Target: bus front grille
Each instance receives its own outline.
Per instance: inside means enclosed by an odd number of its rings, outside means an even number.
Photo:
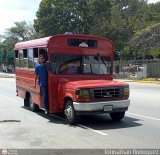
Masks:
[[[93,94],[92,92],[93,95],[92,95],[94,99],[104,99],[115,98],[119,98],[123,96],[123,88],[118,88],[116,87],[112,88],[114,87],[110,88],[100,88],[94,89],[92,90]]]

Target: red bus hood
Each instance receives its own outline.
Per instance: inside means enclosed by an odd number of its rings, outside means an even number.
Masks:
[[[66,82],[66,88],[70,89],[85,88],[91,88],[106,87],[114,87],[119,86],[117,87],[122,86],[128,86],[128,84],[120,82],[105,80],[83,80],[79,81],[74,81]]]

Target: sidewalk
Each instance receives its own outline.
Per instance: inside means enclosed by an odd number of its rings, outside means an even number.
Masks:
[[[0,72],[0,78],[15,78],[15,74],[8,73]]]
[[[114,81],[125,82],[134,82],[138,83],[149,84],[160,85],[160,77],[159,79],[155,78],[148,78],[139,80],[137,79],[116,79],[115,77]],[[6,73],[0,72],[0,78],[15,78],[15,74]]]
[[[156,78],[147,78],[143,79],[114,79],[114,81],[127,82],[133,82],[147,84],[151,84],[160,85],[160,79]]]

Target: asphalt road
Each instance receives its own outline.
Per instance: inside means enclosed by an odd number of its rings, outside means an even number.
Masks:
[[[140,149],[145,148],[160,149],[160,86],[147,85],[132,83],[130,83],[130,94],[131,104],[127,113],[124,119],[120,122],[113,122],[107,114],[103,115],[85,116],[82,117],[78,125],[74,126],[69,125],[61,118],[48,115],[45,115],[43,111],[42,112],[34,113],[29,110],[23,107],[23,99],[16,97],[15,86],[15,78],[0,78],[0,148],[24,149],[92,149],[125,148],[123,149],[140,148]]]

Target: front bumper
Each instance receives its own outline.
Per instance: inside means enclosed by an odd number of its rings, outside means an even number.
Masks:
[[[110,101],[96,102],[86,102],[88,103],[84,102],[86,103],[82,102],[73,102],[73,104],[75,111],[77,111],[78,113],[78,111],[83,113],[84,112],[103,112],[101,113],[105,112],[108,113],[113,112],[117,112],[124,111],[128,110],[128,108],[130,104],[130,100],[129,99],[127,100]],[[110,111],[104,111],[104,106],[112,106],[112,110]]]

